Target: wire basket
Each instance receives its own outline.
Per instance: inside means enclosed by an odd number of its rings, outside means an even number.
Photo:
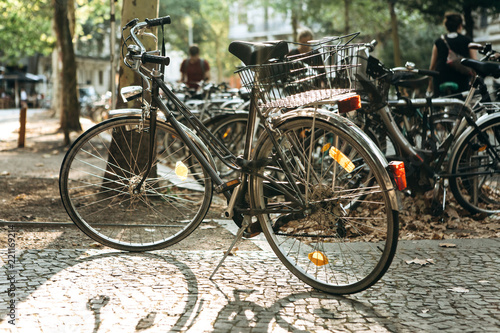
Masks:
[[[358,60],[357,54],[362,44],[349,44],[359,34],[355,33],[347,36],[325,38],[312,45],[312,51],[296,55],[290,55],[281,60],[274,59],[264,64],[247,66],[237,71],[241,79],[242,85],[249,90],[252,90],[259,100],[261,108],[275,108],[279,107],[292,108],[321,103],[330,103],[341,95],[355,91],[356,87],[356,81],[355,77],[358,69],[362,64]]]

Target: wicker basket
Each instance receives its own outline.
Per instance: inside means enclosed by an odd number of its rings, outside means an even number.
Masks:
[[[247,66],[237,71],[241,79],[242,85],[253,93],[258,99],[260,108],[292,108],[321,103],[331,103],[341,95],[354,92],[356,88],[355,76],[358,69],[362,64],[358,62],[357,52],[363,44],[353,44],[349,43],[358,35],[353,34],[345,36],[325,38],[312,44],[312,51],[298,55],[288,56],[281,60],[274,59],[264,64]]]

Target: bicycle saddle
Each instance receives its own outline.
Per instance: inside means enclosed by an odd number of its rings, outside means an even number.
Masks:
[[[464,65],[471,68],[479,75],[483,77],[492,76],[495,78],[500,78],[500,63],[492,62],[486,62],[469,59],[465,58],[460,62]]]
[[[393,79],[392,77],[391,83],[397,86],[405,88],[417,88],[423,85],[428,83],[429,77],[425,76],[417,78],[414,77],[409,75],[394,75]]]
[[[253,65],[258,65],[266,63],[269,60],[273,58],[281,58],[289,53],[288,47],[288,43],[284,41],[262,42],[264,43],[240,41],[234,41],[230,43],[228,50],[231,53],[243,62],[246,66]]]

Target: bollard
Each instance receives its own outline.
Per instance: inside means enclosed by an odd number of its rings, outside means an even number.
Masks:
[[[27,108],[24,104],[21,108],[20,113],[20,125],[18,141],[18,146],[19,148],[23,148],[25,146],[26,126]]]

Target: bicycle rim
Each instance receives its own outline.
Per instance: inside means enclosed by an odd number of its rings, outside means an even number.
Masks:
[[[309,118],[287,121],[279,126],[278,144],[294,174],[296,183],[308,201],[308,211],[304,215],[280,212],[259,215],[263,230],[272,248],[280,259],[298,278],[315,288],[334,294],[346,294],[358,292],[371,286],[379,280],[389,267],[395,252],[398,234],[397,213],[393,209],[379,171],[385,169],[375,167],[375,162],[365,151],[371,147],[361,145],[333,124],[316,120],[314,132],[312,128],[313,120]],[[270,189],[263,177],[253,177],[251,181],[252,189],[252,203],[255,208],[276,208],[284,210],[294,207],[290,199],[277,189]],[[290,182],[281,170],[279,160],[266,170],[260,170],[268,177],[274,179],[293,193]],[[275,148],[268,137],[262,137],[256,148],[256,159],[276,156]]]
[[[484,213],[491,214],[500,212],[500,161],[494,158],[490,152],[486,147],[479,139],[479,135],[485,135],[488,139],[491,148],[500,155],[500,123],[497,121],[481,126],[480,132],[472,132],[461,144],[453,158],[451,172],[451,174],[462,176],[450,177],[450,187],[454,196],[461,205],[472,213]]]
[[[133,251],[155,250],[174,244],[187,236],[197,227],[204,217],[210,205],[212,194],[212,182],[198,163],[193,163],[195,159],[172,127],[160,122],[157,127],[155,151],[156,160],[151,171],[143,184],[139,186],[147,167],[149,132],[148,121],[142,129],[139,117],[126,117],[112,119],[95,126],[78,138],[66,155],[61,168],[60,177],[60,192],[63,203],[70,217],[79,228],[93,239],[107,246],[122,250]],[[192,170],[203,173],[195,178]],[[192,164],[187,163],[188,158]]]

